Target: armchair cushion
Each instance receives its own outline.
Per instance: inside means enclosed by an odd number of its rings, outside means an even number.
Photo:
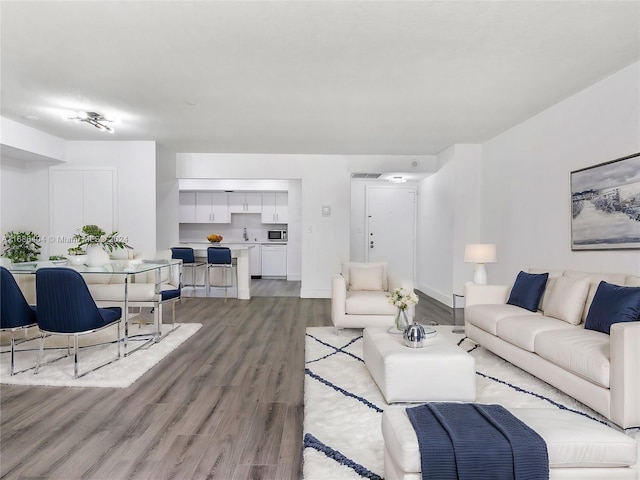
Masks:
[[[396,308],[389,304],[386,292],[378,291],[350,291],[346,293],[345,313],[353,315],[394,315],[396,312]]]
[[[377,279],[379,273],[380,277],[381,284],[380,288],[366,288],[366,290],[377,290],[388,291],[388,270],[386,262],[374,262],[370,263],[354,262],[346,262],[342,264],[342,276],[346,279],[347,290],[361,290],[359,287],[363,285],[362,281],[365,282],[364,286],[372,282],[372,279]],[[355,274],[354,283],[352,283],[352,272]],[[372,286],[377,286],[377,280],[374,280],[376,284]]]

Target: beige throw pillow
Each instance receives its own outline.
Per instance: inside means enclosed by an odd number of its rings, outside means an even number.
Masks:
[[[544,315],[562,320],[573,325],[578,325],[581,321],[581,316],[589,290],[590,283],[588,278],[570,278],[562,276],[555,279],[550,293],[545,303]]]
[[[383,266],[378,264],[379,265],[365,266],[355,266],[353,265],[349,267],[349,283],[348,290],[354,290],[383,291]]]

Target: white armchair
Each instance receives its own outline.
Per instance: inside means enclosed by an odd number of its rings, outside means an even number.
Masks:
[[[393,326],[397,311],[396,307],[388,303],[388,295],[393,289],[402,287],[413,292],[413,282],[409,280],[402,280],[388,274],[387,262],[369,263],[347,262],[342,264],[342,273],[332,276],[332,299],[331,314],[336,336],[341,328],[363,328],[369,326]],[[415,307],[410,307],[408,315],[411,320],[414,315]]]

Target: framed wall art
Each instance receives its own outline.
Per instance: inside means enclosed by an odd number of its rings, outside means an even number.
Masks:
[[[571,172],[570,176],[571,188],[571,238],[572,250],[593,250],[640,249],[640,152],[625,157]]]

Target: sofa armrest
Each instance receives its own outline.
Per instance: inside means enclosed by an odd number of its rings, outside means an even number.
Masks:
[[[336,274],[332,276],[332,282],[331,313],[334,324],[336,319],[342,318],[346,313],[346,279],[340,274]]]
[[[465,307],[478,304],[505,304],[508,298],[510,286],[504,285],[478,285],[471,282],[465,282]]]
[[[612,323],[610,333],[610,380],[611,402],[611,418],[615,423],[624,428],[640,426],[640,377],[638,373],[640,362],[640,322],[633,322]]]

